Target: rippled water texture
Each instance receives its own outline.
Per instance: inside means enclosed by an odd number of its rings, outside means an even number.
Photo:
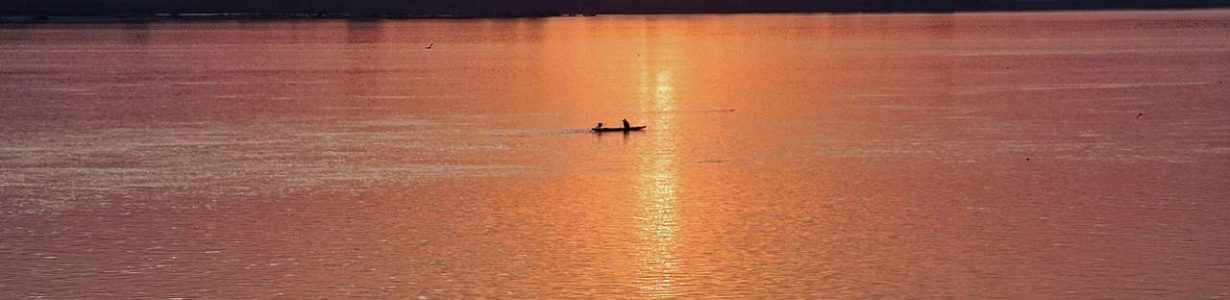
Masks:
[[[1199,11],[879,15],[616,16],[530,20],[426,20],[367,22],[203,22],[97,25],[5,25],[0,34],[0,298],[457,298],[946,298],[1230,298],[1230,84],[1230,10]],[[618,124],[621,118],[649,126],[646,132],[590,134],[594,123]]]

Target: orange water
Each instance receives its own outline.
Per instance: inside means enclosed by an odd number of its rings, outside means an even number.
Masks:
[[[1230,10],[1198,11],[895,15],[622,16],[528,20],[162,23],[143,25],[9,25],[0,31],[0,298],[426,298],[430,299],[669,298],[1230,298],[1230,101]],[[586,130],[599,121],[618,125],[621,118],[649,126],[646,132],[594,135]]]

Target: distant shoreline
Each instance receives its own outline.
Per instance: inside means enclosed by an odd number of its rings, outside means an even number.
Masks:
[[[475,19],[533,19],[567,17],[591,17],[601,15],[725,15],[752,14],[829,14],[836,15],[859,14],[933,14],[956,13],[1005,12],[1052,12],[1075,11],[1131,11],[1154,10],[1197,10],[1230,8],[1230,2],[1197,5],[1137,6],[1093,7],[1035,7],[1004,9],[932,10],[802,11],[688,11],[640,12],[574,13],[542,12],[536,13],[468,14],[424,14],[384,13],[365,15],[357,15],[342,13],[160,13],[147,15],[131,14],[122,14],[101,16],[67,15],[44,15],[0,14],[0,24],[88,24],[133,23],[194,22],[227,21],[303,21],[326,20],[370,21],[389,20],[452,20]]]

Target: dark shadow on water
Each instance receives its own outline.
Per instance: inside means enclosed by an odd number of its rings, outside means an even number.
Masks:
[[[375,73],[381,72],[385,67],[378,54],[378,47],[383,39],[384,23],[376,19],[358,19],[345,22],[345,31],[346,51],[344,52],[346,65],[345,69],[348,93],[352,95],[365,95],[375,88],[387,82],[371,80]],[[376,100],[368,99],[366,105],[376,105]]]
[[[373,44],[382,42],[382,22],[379,20],[351,20],[346,22],[346,42],[350,44]]]
[[[149,23],[133,23],[131,24],[127,24],[123,26],[124,38],[124,43],[131,45],[137,45],[148,46],[151,41],[151,32]]]

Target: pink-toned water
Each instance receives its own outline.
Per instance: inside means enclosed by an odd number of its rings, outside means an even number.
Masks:
[[[621,16],[530,20],[161,23],[145,24],[0,26],[0,298],[422,298],[435,299],[662,298],[1230,298],[1230,52],[1230,10],[1191,11],[896,15]],[[593,135],[586,130],[599,120],[615,125],[622,117],[650,127],[643,133]]]

